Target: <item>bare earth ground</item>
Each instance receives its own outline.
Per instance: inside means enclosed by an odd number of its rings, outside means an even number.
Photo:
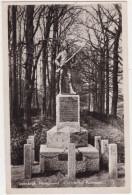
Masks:
[[[85,174],[81,175],[77,175],[77,176],[76,180],[72,181],[67,178],[67,175],[65,175],[60,172],[49,173],[41,174],[39,172],[39,165],[35,165],[33,170],[34,172],[33,177],[30,179],[24,179],[24,166],[12,166],[11,172],[12,176],[12,188],[40,188],[59,187],[122,187],[125,185],[124,172],[124,165],[122,164],[118,164],[118,179],[109,179],[108,172],[103,170],[98,173],[91,175]]]
[[[92,145],[93,144],[95,135],[99,135],[104,139],[108,139],[110,144],[111,143],[117,143],[118,147],[118,179],[109,179],[108,171],[104,170],[103,170],[98,173],[91,175],[88,174],[88,173],[76,176],[76,180],[74,181],[70,181],[67,176],[59,172],[40,174],[39,171],[39,165],[35,165],[33,169],[34,174],[32,178],[30,179],[24,179],[24,166],[13,166],[11,167],[12,183],[12,187],[15,188],[39,188],[60,187],[123,187],[125,184],[125,180],[124,159],[124,136],[123,132],[119,129],[108,124],[102,122],[98,120],[91,117],[88,117],[88,123],[82,122],[81,126],[82,126],[89,131],[89,141]]]

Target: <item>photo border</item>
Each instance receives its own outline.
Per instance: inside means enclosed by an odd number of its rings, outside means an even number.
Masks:
[[[107,189],[107,193],[126,193],[130,192],[130,143],[129,120],[129,96],[128,92],[129,88],[128,81],[128,42],[127,35],[128,37],[127,26],[127,2],[125,1],[112,1],[106,2],[102,1],[78,2],[73,2],[75,1],[70,2],[66,1],[67,2],[54,2],[56,1],[48,2],[33,2],[35,1],[29,2],[24,2],[20,1],[22,2],[2,2],[3,22],[2,28],[3,34],[3,49],[4,79],[4,116],[5,122],[4,120],[5,138],[5,151],[6,157],[5,155],[6,169],[6,185],[7,193],[10,194],[34,194],[38,193],[51,194],[62,194],[60,193],[67,194],[71,193],[73,194],[77,194],[81,193],[84,194],[95,193],[99,193],[97,194],[103,193],[105,194]],[[78,187],[70,188],[32,188],[34,189],[28,188],[21,188],[23,189],[17,188],[11,188],[11,168],[10,161],[11,163],[10,154],[10,133],[9,100],[9,75],[8,52],[8,26],[7,7],[8,5],[37,4],[46,4],[44,3],[51,4],[56,3],[58,4],[63,3],[80,5],[85,4],[97,4],[98,2],[103,4],[114,3],[114,2],[123,4],[122,5],[122,22],[123,26],[122,31],[122,37],[123,59],[123,74],[124,108],[124,126],[125,148],[125,187],[86,187],[76,188]]]

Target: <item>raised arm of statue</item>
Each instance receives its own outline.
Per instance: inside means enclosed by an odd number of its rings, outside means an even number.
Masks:
[[[56,63],[57,67],[60,67],[61,66],[60,62],[61,58],[61,53],[59,53],[55,60],[55,65]]]

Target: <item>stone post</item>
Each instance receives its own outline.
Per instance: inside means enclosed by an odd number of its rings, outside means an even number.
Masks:
[[[101,158],[101,136],[95,136],[94,139],[94,146],[99,152],[99,164],[100,164]],[[99,166],[100,166],[100,165],[99,165]]]
[[[33,147],[35,150],[35,136],[33,135],[29,136],[28,135],[28,139],[32,139],[33,141]],[[34,158],[34,160],[35,160],[35,159]]]
[[[34,153],[35,155],[34,148],[34,139],[27,139],[27,144],[31,144],[31,149],[32,149],[31,153],[32,159],[32,166],[33,164],[35,159],[34,158]]]
[[[101,151],[101,136],[95,136],[94,139],[94,147],[100,151]]]
[[[45,159],[44,155],[40,154],[40,172],[43,173],[45,172],[45,160],[43,159]]]
[[[76,176],[76,153],[75,144],[73,143],[69,143],[68,150],[68,178],[74,180]]]
[[[31,150],[31,144],[24,144],[24,175],[25,179],[27,179],[31,178],[32,174],[32,161],[31,152],[32,148]]]
[[[28,139],[33,139],[34,141],[34,135],[30,136],[28,136]]]
[[[108,144],[108,140],[101,140],[101,165],[103,169],[108,169],[109,154]]]
[[[109,144],[109,177],[112,179],[117,179],[118,175],[117,168],[117,144]]]

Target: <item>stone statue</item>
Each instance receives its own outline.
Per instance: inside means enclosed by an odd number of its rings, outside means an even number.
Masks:
[[[62,91],[62,82],[64,71],[65,69],[67,72],[69,80],[69,84],[70,94],[76,94],[73,89],[72,84],[71,70],[70,63],[68,60],[68,45],[65,40],[62,45],[62,50],[58,55],[55,60],[55,64],[56,64],[60,73],[59,86],[59,92],[61,95]]]

